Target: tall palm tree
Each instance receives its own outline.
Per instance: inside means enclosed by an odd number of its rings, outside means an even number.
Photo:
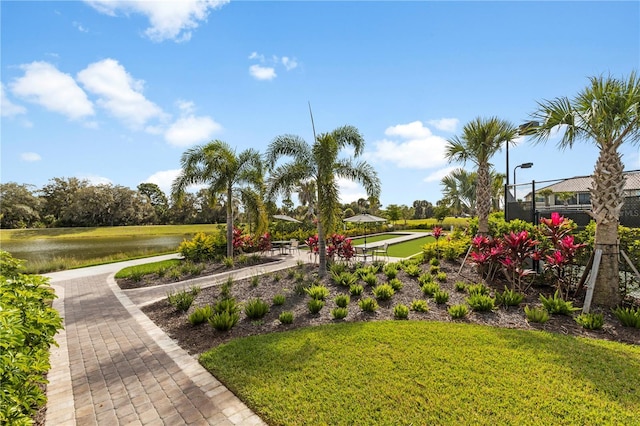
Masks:
[[[316,196],[317,192],[316,188],[315,181],[311,180],[307,180],[299,183],[297,190],[298,197],[299,201],[302,206],[308,208],[304,216],[310,219],[314,218],[315,214],[316,206]]]
[[[449,207],[452,213],[457,216],[466,213],[471,213],[475,210],[476,184],[477,174],[474,172],[469,172],[461,168],[457,168],[447,175],[441,180],[442,191],[444,196],[443,200],[446,206]]]
[[[501,207],[501,203],[504,199],[504,188],[506,175],[502,173],[499,173],[494,170],[490,172],[491,189],[492,205],[492,209],[494,212],[499,211]]]
[[[476,165],[477,171],[476,198],[476,206],[479,223],[478,233],[482,235],[488,235],[488,218],[491,208],[491,190],[492,184],[490,176],[491,163],[489,161],[494,154],[498,152],[505,143],[512,143],[518,133],[518,129],[511,122],[492,117],[487,119],[483,118],[476,118],[464,126],[460,137],[456,136],[446,142],[445,154],[450,162],[460,162],[464,164],[468,161],[472,161]]]
[[[335,231],[340,209],[337,179],[344,178],[358,182],[362,185],[369,196],[378,196],[380,192],[380,181],[373,167],[364,161],[354,162],[362,154],[365,143],[364,138],[354,126],[342,126],[329,133],[318,134],[314,143],[311,145],[297,135],[278,135],[270,144],[266,153],[266,162],[271,171],[268,187],[270,199],[278,193],[287,194],[302,182],[310,180],[315,182],[318,220],[317,225],[319,241],[319,272],[322,277],[326,274],[326,247],[325,234]],[[354,151],[353,158],[339,158],[340,151],[347,147],[352,147]],[[290,157],[292,161],[277,165],[281,157]]]
[[[618,229],[620,212],[624,201],[623,184],[624,186],[623,165],[619,148],[623,143],[637,144],[640,140],[640,77],[633,71],[627,79],[600,76],[589,78],[590,84],[571,99],[564,97],[539,102],[537,110],[532,115],[541,122],[533,134],[535,142],[546,142],[555,131],[556,126],[564,126],[564,133],[558,144],[561,149],[572,148],[576,141],[582,140],[594,143],[599,150],[599,155],[592,178],[591,194],[592,214],[596,222],[595,249],[602,250],[602,256],[593,296],[594,303],[607,306],[614,306],[620,302],[618,254]]]
[[[260,154],[255,149],[248,149],[237,155],[233,149],[225,142],[219,140],[215,140],[206,144],[189,149],[182,154],[181,161],[181,172],[172,184],[172,196],[180,202],[187,187],[193,185],[203,184],[207,185],[211,193],[223,193],[225,198],[226,217],[227,257],[233,257],[233,218],[234,192],[238,192],[241,197],[263,184],[263,168]]]

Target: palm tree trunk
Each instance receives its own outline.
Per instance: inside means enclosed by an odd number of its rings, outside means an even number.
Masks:
[[[227,190],[226,215],[226,223],[227,253],[227,257],[233,257],[233,219],[232,196],[232,189],[230,186]]]
[[[595,248],[602,250],[602,256],[594,291],[593,302],[599,305],[613,307],[619,304],[621,300],[619,288],[619,269],[618,258],[619,254],[618,235],[619,216],[624,200],[623,184],[624,185],[623,166],[620,155],[617,150],[617,145],[612,143],[608,144],[601,144],[600,154],[595,169],[593,179],[593,185],[590,191],[593,209],[593,215],[596,221]]]
[[[319,277],[322,278],[326,276],[327,268],[326,249],[326,245],[325,230],[323,222],[323,216],[322,214],[317,217],[318,244],[319,266]],[[322,187],[320,183],[318,183],[317,194],[318,206],[321,206],[324,201],[324,197],[321,190]]]
[[[490,178],[488,168],[488,166],[484,164],[479,164],[477,173],[478,175],[476,187],[476,205],[478,216],[478,233],[481,235],[488,235],[489,231],[488,222],[488,218],[491,208],[491,195]]]

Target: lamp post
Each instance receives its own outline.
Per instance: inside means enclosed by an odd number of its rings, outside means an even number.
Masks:
[[[504,193],[504,211],[505,221],[508,220],[508,204],[509,182],[509,145],[510,141],[506,141],[506,170],[505,168],[506,181]],[[521,136],[531,135],[540,124],[538,121],[531,121],[523,123],[519,126],[518,131],[518,135]],[[514,172],[514,185],[515,183],[515,170]]]
[[[513,184],[515,187],[516,183],[516,172],[517,168],[527,169],[532,167],[534,163],[530,162],[526,162],[528,163],[523,163],[519,165],[514,168],[513,177]]]

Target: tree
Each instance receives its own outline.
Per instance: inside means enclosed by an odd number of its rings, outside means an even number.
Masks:
[[[24,228],[33,226],[40,220],[39,209],[40,200],[32,192],[32,185],[20,185],[14,182],[0,184],[0,220],[0,228]]]
[[[474,172],[469,172],[461,168],[457,168],[450,173],[441,180],[442,192],[444,197],[443,200],[450,209],[452,214],[458,216],[464,213],[473,214],[475,209],[476,187],[476,182],[477,174]]]
[[[395,225],[395,222],[399,220],[401,217],[401,208],[399,205],[395,204],[391,204],[387,206],[386,213],[387,218]]]
[[[147,198],[149,202],[154,209],[156,216],[156,223],[165,223],[169,206],[167,197],[157,184],[153,183],[142,183],[137,186],[138,192]]]
[[[88,180],[72,177],[70,178],[54,178],[49,180],[49,183],[42,187],[39,192],[44,202],[42,209],[42,215],[48,223],[54,226],[71,226],[74,224],[64,221],[64,217],[70,216],[66,210],[72,205],[75,196],[80,189],[88,187],[90,184]]]
[[[545,207],[549,207],[550,205],[549,196],[553,194],[553,190],[550,189],[550,188],[547,188],[540,190],[537,194],[544,197]]]
[[[482,118],[476,118],[464,126],[461,136],[455,136],[447,141],[445,153],[450,162],[460,162],[464,164],[468,161],[472,161],[476,166],[477,177],[476,192],[476,206],[479,223],[478,233],[482,235],[488,235],[488,218],[491,208],[491,197],[490,160],[492,156],[500,150],[503,144],[508,143],[513,144],[513,141],[518,134],[518,129],[514,125],[507,121],[493,117],[488,119]]]
[[[578,93],[574,98],[560,97],[539,102],[537,110],[531,115],[541,123],[534,130],[534,142],[546,142],[559,126],[565,130],[558,144],[561,149],[572,148],[575,142],[582,140],[594,143],[599,150],[599,157],[595,165],[590,191],[593,216],[596,222],[595,247],[603,252],[595,286],[593,299],[594,303],[607,306],[616,306],[622,299],[619,291],[618,238],[618,229],[620,212],[624,201],[623,185],[624,187],[623,165],[619,148],[623,143],[638,144],[640,140],[640,77],[633,71],[627,79],[600,76],[589,78],[589,85]]]
[[[415,213],[415,209],[413,207],[409,207],[405,205],[401,205],[400,208],[401,213],[401,217],[404,221],[404,225],[406,226],[407,224],[407,220],[412,218],[413,217]]]
[[[344,178],[361,183],[368,195],[378,197],[380,192],[380,182],[374,169],[365,161],[355,162],[356,158],[362,154],[365,143],[364,138],[354,126],[342,126],[330,132],[317,135],[315,142],[311,145],[297,135],[278,135],[270,144],[266,153],[266,162],[271,172],[268,188],[269,199],[280,193],[287,195],[302,182],[311,180],[315,183],[318,220],[317,225],[319,241],[319,272],[321,276],[326,275],[326,246],[325,235],[334,231],[340,212],[339,195],[337,179]],[[339,158],[340,150],[350,146],[354,149],[353,158]],[[291,161],[277,166],[277,162],[283,157],[290,157]]]
[[[215,140],[206,144],[189,149],[182,154],[181,161],[181,172],[172,184],[172,194],[179,206],[187,187],[192,185],[205,184],[212,193],[221,193],[225,195],[226,221],[227,257],[233,257],[233,207],[234,191],[241,192],[252,185],[260,185],[262,181],[262,165],[260,155],[255,149],[248,149],[236,155],[235,151],[225,142],[219,140]]]
[[[310,180],[308,181],[304,181],[299,183],[297,190],[298,197],[299,201],[302,206],[307,208],[305,215],[306,218],[312,219],[315,217],[316,203],[316,195],[317,191],[316,188],[315,181]]]
[[[429,201],[423,200],[415,200],[413,203],[413,207],[415,211],[413,218],[416,219],[420,219],[429,218],[433,216],[433,205]]]
[[[505,179],[506,175],[502,173],[498,173],[494,170],[490,171],[491,188],[492,210],[495,212],[500,211],[501,207],[501,203],[504,199],[504,191]]]

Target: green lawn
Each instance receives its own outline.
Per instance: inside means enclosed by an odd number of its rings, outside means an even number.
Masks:
[[[415,239],[395,244],[389,245],[388,253],[390,257],[405,258],[413,256],[422,253],[422,246],[428,243],[435,242],[435,239],[431,236],[426,236]]]
[[[397,238],[403,234],[383,233],[385,234],[379,234],[367,236],[366,240],[367,244],[375,242],[383,241],[388,239]],[[353,246],[357,245],[361,245],[365,243],[364,237],[357,237],[355,238],[351,238]]]
[[[388,321],[337,324],[238,339],[201,355],[201,363],[268,423],[275,425],[322,424],[341,425],[398,425],[423,424],[532,425],[563,424],[567,425],[640,424],[640,347],[599,340],[577,338],[543,332],[514,330],[455,323],[411,321]]]

